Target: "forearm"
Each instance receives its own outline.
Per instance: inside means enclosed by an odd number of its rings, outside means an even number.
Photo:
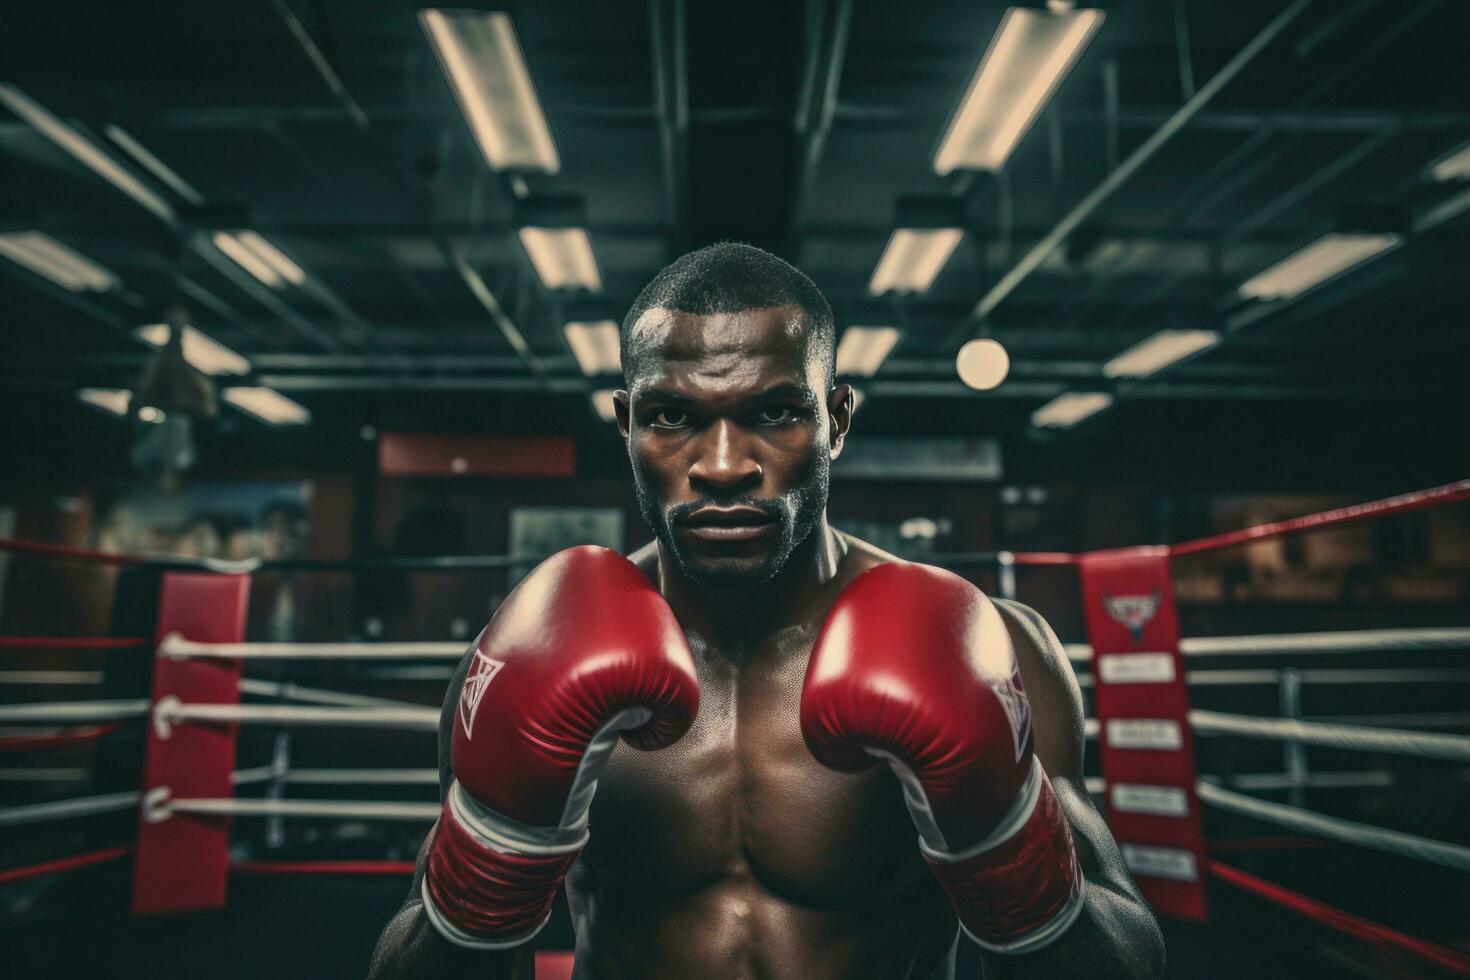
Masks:
[[[374,951],[368,980],[416,980],[427,977],[443,980],[462,978],[478,980],[534,980],[534,955],[528,945],[508,950],[491,951],[468,949],[449,942],[436,931],[424,913],[422,902],[415,900],[409,902],[387,925]]]
[[[1011,956],[989,953],[984,956],[988,975],[1000,978],[1054,977],[1125,978],[1129,980],[1148,980],[1165,976],[1165,949],[1161,933],[1151,912],[1139,899],[1125,891],[1112,888],[1102,881],[1088,881],[1084,907],[1076,922],[1059,938],[1046,947],[1033,953]]]

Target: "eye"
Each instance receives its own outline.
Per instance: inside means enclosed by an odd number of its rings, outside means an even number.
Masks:
[[[766,425],[782,425],[795,421],[798,417],[798,411],[794,407],[785,405],[772,405],[760,409],[757,414],[759,422]]]
[[[679,409],[665,408],[657,411],[652,418],[652,424],[656,426],[675,428],[687,424],[689,416],[687,412]]]

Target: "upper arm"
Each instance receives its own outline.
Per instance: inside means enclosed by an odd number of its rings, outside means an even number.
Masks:
[[[446,690],[439,722],[437,747],[441,802],[445,797],[453,780],[451,753],[453,730],[460,695],[479,640],[479,636],[471,643],[452,674]]]
[[[1032,708],[1034,749],[1049,777],[1069,779],[1082,785],[1085,743],[1085,710],[1081,691],[1061,643],[1043,617],[1033,609],[1014,600],[992,599],[1007,626],[1015,651],[1024,689]]]
[[[1085,747],[1085,711],[1081,690],[1061,642],[1038,612],[1014,600],[993,599],[1011,635],[1024,688],[1032,709],[1034,749],[1050,779],[1072,829],[1079,860],[1090,882],[1103,884],[1141,901],[1107,823],[1087,792],[1083,767]]]

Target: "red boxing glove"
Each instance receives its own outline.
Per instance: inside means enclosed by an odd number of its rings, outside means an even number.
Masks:
[[[453,943],[473,948],[504,949],[529,940],[546,922],[557,889],[588,839],[587,814],[598,779],[619,737],[642,749],[657,749],[672,743],[688,731],[698,708],[698,684],[684,634],[667,604],[642,572],[617,553],[596,546],[563,550],[534,569],[505,600],[478,639],[456,710],[451,757],[456,781],[450,788],[429,856],[422,889],[425,912],[436,929]]]
[[[920,848],[971,938],[989,951],[1019,953],[1041,948],[1062,934],[1081,912],[1084,886],[1067,823],[1046,774],[1032,752],[1030,713],[1008,632],[993,604],[967,581],[947,571],[912,563],[891,563],[861,574],[836,600],[814,646],[802,694],[801,721],[805,741],[818,760],[835,770],[856,771],[871,764],[873,755],[886,760],[903,785],[907,806],[920,835]]]

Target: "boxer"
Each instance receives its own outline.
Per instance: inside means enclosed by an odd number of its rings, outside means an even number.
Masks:
[[[1159,930],[1083,786],[1083,699],[1058,640],[1039,615],[1019,603],[990,599],[952,573],[899,560],[827,523],[830,464],[842,450],[854,408],[851,388],[835,383],[833,314],[814,284],[792,266],[752,246],[724,243],[683,256],[642,291],[622,326],[626,388],[614,398],[641,511],[656,540],[627,559],[600,548],[571,549],[538,566],[507,598],[461,664],[445,702],[440,741],[444,812],[423,846],[409,900],[385,930],[373,958],[372,977],[533,977],[532,941],[564,882],[576,932],[575,978],[692,978],[952,978],[959,935],[978,943],[988,973],[1003,977],[1159,977],[1165,956]]]

